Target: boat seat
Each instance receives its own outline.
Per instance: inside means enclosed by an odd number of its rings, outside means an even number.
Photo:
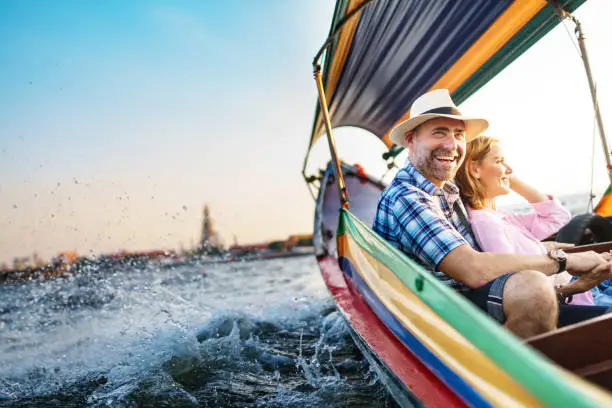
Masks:
[[[569,326],[547,333],[530,338],[525,342],[561,366],[577,375],[612,391],[612,342],[612,314],[602,316]]]
[[[602,316],[572,325],[528,339],[527,343],[558,364],[568,370],[588,380],[605,388],[612,390],[612,335],[612,314]],[[599,253],[612,251],[612,241],[600,243],[569,248],[566,252],[580,252],[591,250]]]
[[[587,245],[577,246],[563,250],[566,252],[569,253],[581,252],[591,250],[595,252],[600,253],[612,251],[612,241],[605,242]]]

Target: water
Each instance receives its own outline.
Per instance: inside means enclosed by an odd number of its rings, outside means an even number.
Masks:
[[[149,263],[134,265],[90,265],[73,278],[0,286],[0,407],[377,407],[395,407],[394,403],[351,339],[346,324],[336,310],[312,256],[291,259],[219,264],[188,263],[178,264]]]

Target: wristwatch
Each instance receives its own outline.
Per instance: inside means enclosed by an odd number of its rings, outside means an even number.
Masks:
[[[566,270],[567,260],[567,255],[563,250],[559,249],[553,249],[548,252],[548,256],[559,264],[559,268],[557,272],[555,273],[560,273]]]

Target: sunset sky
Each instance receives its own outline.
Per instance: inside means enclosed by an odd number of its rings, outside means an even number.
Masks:
[[[316,92],[311,70],[311,59],[327,36],[334,3],[326,0],[226,1],[62,1],[5,0],[0,3],[0,264],[35,252],[46,258],[66,249],[87,255],[119,250],[172,249],[198,242],[203,205],[208,202],[217,228],[226,242],[252,243],[312,231],[314,204],[300,173],[314,114]],[[509,160],[522,177],[554,195],[588,191],[590,187],[590,162],[593,134],[593,114],[586,79],[569,29],[560,26],[462,106],[465,113],[487,117],[492,124],[489,134],[505,141]],[[612,25],[607,21],[612,5],[607,0],[591,0],[577,11],[586,31],[606,129],[612,136],[612,67],[608,41],[612,36]],[[359,131],[344,129],[337,131],[339,154],[349,162],[358,161],[375,176],[383,171],[372,150],[383,151],[382,144]],[[596,193],[607,186],[597,139]],[[312,169],[322,164],[327,156],[324,140],[315,147]]]

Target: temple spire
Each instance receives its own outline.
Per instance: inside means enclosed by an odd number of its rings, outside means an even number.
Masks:
[[[221,244],[219,234],[215,231],[214,226],[214,222],[210,214],[210,210],[208,204],[205,204],[203,210],[203,218],[202,223],[201,236],[199,246],[199,250],[204,253],[217,252],[221,249]]]

